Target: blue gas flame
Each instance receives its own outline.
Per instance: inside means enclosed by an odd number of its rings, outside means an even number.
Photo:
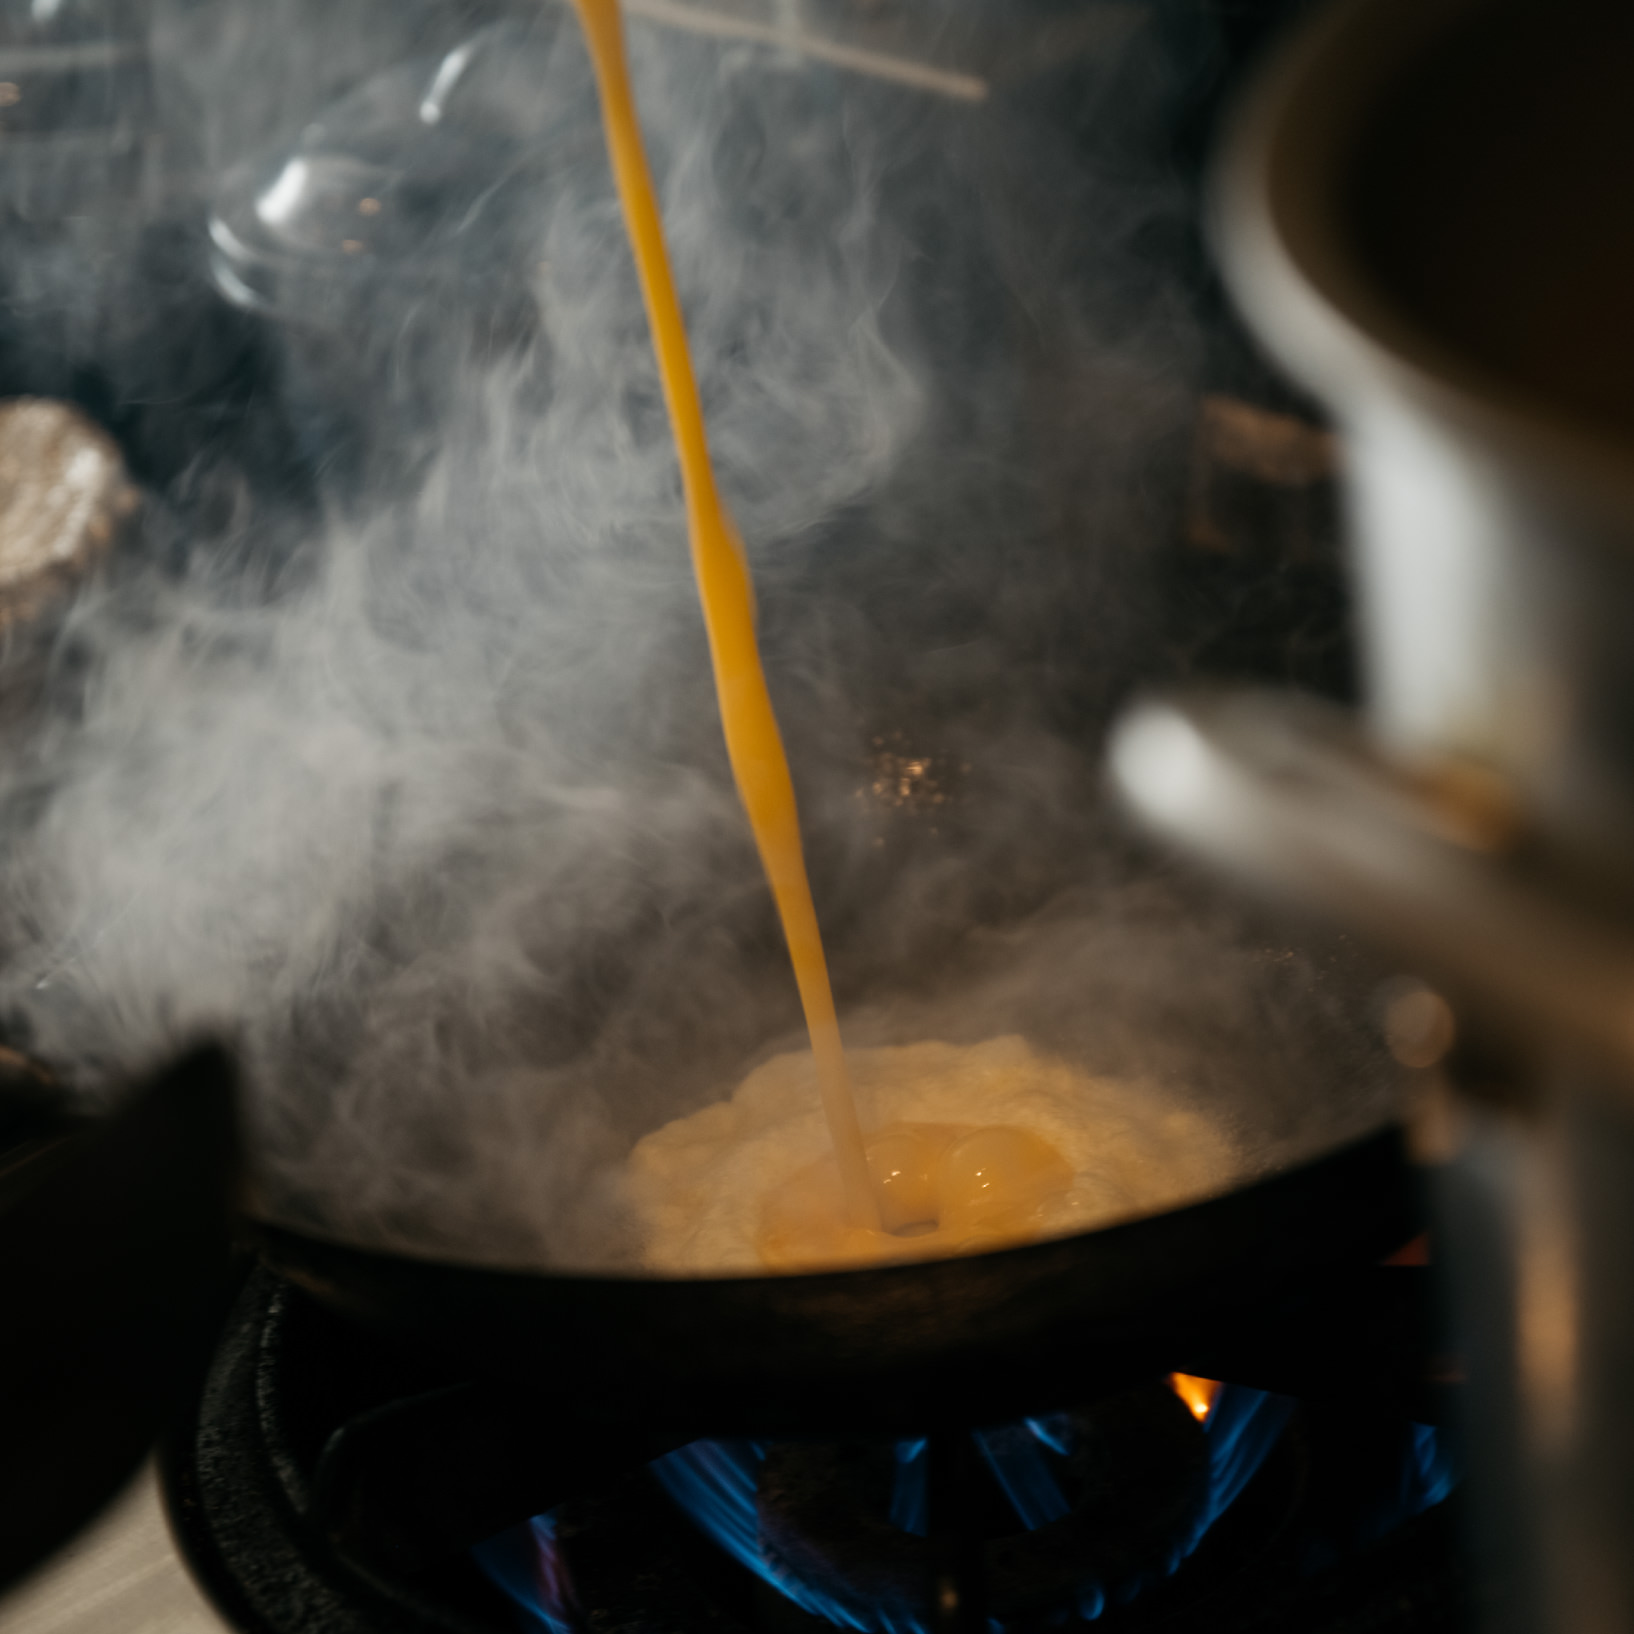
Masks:
[[[857,1607],[787,1571],[761,1548],[756,1498],[766,1449],[749,1440],[701,1440],[678,1449],[650,1465],[651,1473],[693,1523],[730,1555],[807,1612],[858,1634],[926,1634],[922,1622],[892,1607]],[[1172,1575],[1243,1491],[1277,1442],[1296,1404],[1290,1398],[1225,1384],[1203,1424],[1209,1456],[1205,1499],[1159,1565],[1163,1575]],[[1047,1455],[1071,1452],[1073,1426],[1067,1414],[1052,1414],[973,1433],[976,1446],[1022,1526],[1032,1531],[1068,1515],[1070,1507]],[[482,1545],[476,1555],[486,1571],[550,1634],[575,1634],[573,1592],[548,1514]],[[1398,1515],[1403,1519],[1444,1499],[1455,1480],[1440,1437],[1430,1427],[1414,1425]],[[925,1535],[927,1442],[917,1439],[897,1442],[889,1519],[905,1532]],[[1110,1595],[1125,1603],[1144,1587],[1144,1580],[1112,1585],[1089,1583],[1061,1613],[1092,1621],[1104,1612]]]
[[[553,1634],[576,1634],[573,1587],[557,1542],[555,1514],[543,1514],[484,1541],[472,1550],[473,1556],[489,1577],[515,1601],[536,1626]]]
[[[786,1571],[761,1549],[755,1501],[764,1449],[749,1441],[709,1441],[689,1444],[653,1464],[652,1473],[691,1520],[721,1547],[803,1609],[860,1634],[923,1634],[922,1622],[889,1606],[861,1608]],[[1293,1402],[1264,1392],[1225,1386],[1204,1427],[1210,1457],[1207,1496],[1188,1531],[1176,1538],[1162,1566],[1165,1574],[1174,1572],[1257,1471],[1287,1422]],[[1021,1524],[1032,1531],[1068,1515],[1071,1507],[1045,1454],[1071,1451],[1072,1424],[1066,1414],[1052,1414],[973,1434],[978,1449]],[[895,1476],[889,1513],[892,1523],[913,1534],[925,1534],[927,1442],[917,1439],[897,1443]],[[1110,1586],[1093,1582],[1081,1588],[1074,1611],[1090,1621],[1104,1611]],[[1132,1598],[1140,1583],[1118,1584],[1119,1600]]]

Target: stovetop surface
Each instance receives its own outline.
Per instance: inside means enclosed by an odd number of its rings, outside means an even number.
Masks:
[[[446,1389],[439,1362],[377,1353],[377,1342],[357,1333],[266,1272],[253,1275],[228,1326],[190,1423],[171,1440],[167,1480],[187,1556],[234,1627],[248,1634],[470,1634],[550,1626],[542,1613],[513,1605],[466,1548],[437,1543],[430,1562],[365,1529],[346,1530],[344,1508],[319,1496],[327,1478],[322,1455],[338,1429],[408,1399],[419,1384]],[[1296,1407],[1272,1454],[1178,1572],[1122,1605],[1110,1601],[1094,1625],[1109,1634],[1455,1634],[1466,1622],[1466,1579],[1457,1540],[1456,1498],[1395,1524],[1377,1519],[1377,1494],[1389,1487],[1388,1459],[1368,1457],[1411,1428],[1386,1424],[1363,1405],[1353,1415]],[[832,1625],[801,1610],[721,1553],[685,1518],[643,1465],[614,1450],[604,1475],[549,1506],[575,1590],[573,1625],[604,1634],[815,1634]],[[152,1546],[160,1539],[148,1496],[146,1530],[155,1595],[177,1592],[174,1554]],[[538,1570],[525,1523],[504,1533],[527,1574]],[[96,1634],[115,1623],[62,1622],[71,1634]],[[57,1622],[17,1623],[23,1634],[43,1634]],[[1089,1627],[1071,1614],[1050,1626]]]
[[[0,1605],[0,1630],[7,1634],[218,1634],[230,1628],[187,1569],[174,1543],[164,1509],[157,1467],[150,1461],[99,1520],[28,1577]]]

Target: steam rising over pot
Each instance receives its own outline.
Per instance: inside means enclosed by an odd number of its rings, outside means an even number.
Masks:
[[[511,1266],[628,1266],[632,1250],[605,1183],[639,1134],[715,1095],[794,1029],[793,993],[724,762],[686,559],[675,471],[576,33],[548,11],[476,36],[457,74],[446,56],[397,64],[222,178],[214,201],[216,272],[263,320],[309,442],[333,441],[320,521],[259,599],[201,555],[82,598],[73,631],[87,665],[0,785],[10,836],[2,1003],[18,1031],[92,1094],[195,1030],[230,1026],[246,1051],[260,1211],[318,1234]],[[1093,767],[1101,721],[1154,657],[1149,555],[1168,527],[1201,357],[1169,251],[1186,203],[1148,140],[1174,87],[1161,42],[1139,30],[1098,34],[976,103],[757,46],[631,24],[633,61],[722,481],[755,563],[764,653],[800,792],[813,878],[849,1039],[972,1041],[1006,1031],[1208,1107],[1239,1146],[1243,1176],[1321,1149],[1388,1116],[1392,1090],[1346,972],[1267,949],[1262,933],[1133,863],[1102,827]],[[445,210],[485,174],[492,216]],[[461,304],[504,289],[497,333]]]

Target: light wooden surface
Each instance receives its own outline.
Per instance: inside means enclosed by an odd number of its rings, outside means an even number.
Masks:
[[[151,1463],[99,1519],[0,1600],[0,1634],[221,1634],[228,1628],[187,1573],[169,1533]]]

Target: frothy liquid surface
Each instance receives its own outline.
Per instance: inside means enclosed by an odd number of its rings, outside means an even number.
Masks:
[[[892,1260],[945,1257],[1036,1238],[1046,1206],[1069,1191],[1074,1174],[1056,1149],[1036,1134],[1014,1126],[895,1123],[865,1141],[884,1230],[856,1227],[847,1220],[834,1166],[823,1158],[770,1189],[763,1202],[757,1240],[760,1261],[768,1270],[781,1271]]]
[[[1154,1084],[1095,1076],[1009,1035],[968,1046],[934,1041],[849,1052],[852,1076],[869,1129],[866,1152],[882,1206],[882,1229],[857,1228],[845,1215],[816,1102],[814,1062],[803,1052],[776,1056],[751,1072],[728,1097],[654,1131],[635,1145],[625,1172],[625,1193],[642,1235],[642,1261],[647,1270],[675,1274],[790,1272],[960,1255],[1084,1230],[1195,1200],[1232,1184],[1242,1167],[1236,1148],[1219,1127]]]

